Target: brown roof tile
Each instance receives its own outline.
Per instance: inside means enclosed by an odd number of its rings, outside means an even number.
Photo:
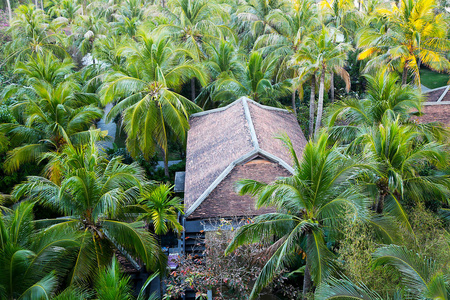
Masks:
[[[292,157],[282,141],[276,138],[277,137],[283,134],[287,134],[291,140],[295,149],[303,149],[307,142],[302,131],[298,125],[295,115],[287,111],[277,111],[265,109],[259,106],[254,103],[250,102],[249,106],[259,145],[260,148],[282,159],[286,162],[291,165],[293,164]]]
[[[442,104],[440,105],[425,105],[422,110],[422,115],[419,117],[414,118],[419,122],[422,123],[438,122],[448,127],[450,127],[450,105],[448,104]]]
[[[445,87],[442,88],[433,90],[427,93],[425,93],[426,101],[429,102],[437,102],[437,101],[445,90]]]
[[[294,115],[285,110],[263,106],[246,98],[241,98],[227,107],[193,115],[190,120],[190,129],[188,133],[185,186],[185,205],[187,214],[192,214],[198,205],[207,199],[222,184],[224,179],[227,183],[233,168],[237,168],[241,164],[253,159],[257,152],[268,160],[283,165],[283,176],[292,163],[289,152],[284,147],[282,141],[273,138],[284,132],[290,137],[298,154],[303,150],[306,140]],[[272,179],[280,175],[279,172],[267,174]],[[248,210],[242,208],[235,212],[243,213]],[[247,159],[238,162],[242,157]],[[269,168],[271,173],[275,168]]]

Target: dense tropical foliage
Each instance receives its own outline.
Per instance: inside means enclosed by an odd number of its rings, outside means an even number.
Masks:
[[[449,136],[445,124],[417,122],[426,99],[420,71],[450,73],[450,17],[444,0],[403,0],[388,2],[373,0],[230,0],[90,0],[4,0],[0,5],[0,299],[158,299],[149,289],[154,278],[167,276],[163,299],[178,299],[188,288],[198,289],[197,298],[206,298],[210,291],[215,299],[255,299],[265,292],[281,299],[446,299],[450,298],[450,201]],[[236,183],[236,192],[253,196],[257,207],[274,206],[278,212],[238,221],[239,226],[228,232],[229,220],[222,220],[220,229],[206,237],[211,241],[199,257],[183,257],[183,266],[169,274],[164,249],[169,239],[176,240],[182,233],[183,199],[173,191],[174,172],[184,168],[190,114],[224,106],[243,96],[263,104],[292,110],[309,140],[302,153],[296,153],[287,136],[281,137],[293,156],[293,175],[269,183],[243,179]],[[129,267],[146,278],[141,283],[124,273]]]

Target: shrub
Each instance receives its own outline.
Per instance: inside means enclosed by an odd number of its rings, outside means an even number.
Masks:
[[[188,256],[181,258],[179,269],[171,273],[166,281],[167,287],[166,293],[163,299],[176,299],[184,294],[185,289],[192,289],[197,291],[197,297],[205,297],[208,289],[212,289],[214,299],[248,299],[256,279],[269,256],[269,249],[257,244],[239,247],[235,252],[227,256],[222,255],[236,232],[230,222],[222,219],[218,227],[217,231],[206,232],[205,237],[205,249],[202,257],[198,256]],[[298,288],[286,283],[287,279],[281,271],[263,293],[274,294],[288,295],[288,299],[298,299],[300,295]],[[239,222],[251,222],[246,219]]]
[[[345,237],[339,242],[338,258],[338,262],[344,273],[352,282],[362,283],[370,289],[378,292],[381,294],[392,294],[396,290],[396,286],[399,281],[399,274],[395,270],[388,266],[373,268],[371,263],[372,259],[372,254],[379,245],[376,242],[373,233],[367,225],[359,222],[346,225],[342,230]]]
[[[428,209],[426,209],[424,204],[418,203],[416,206],[411,208],[408,213],[411,225],[415,234],[415,237],[407,232],[403,232],[402,234],[405,240],[405,245],[407,248],[415,251],[423,256],[431,258],[435,260],[442,271],[448,270],[450,263],[450,247],[448,235],[443,222],[433,212]]]

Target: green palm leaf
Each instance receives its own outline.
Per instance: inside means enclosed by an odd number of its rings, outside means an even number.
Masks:
[[[109,237],[115,239],[113,240],[126,249],[130,254],[141,258],[145,263],[148,268],[159,268],[165,264],[166,258],[162,253],[155,237],[149,232],[145,230],[143,222],[126,223],[112,220],[104,220],[103,225]]]
[[[401,280],[405,287],[415,294],[419,294],[427,290],[429,280],[430,280],[435,269],[435,263],[430,259],[424,259],[419,255],[403,247],[394,245],[390,245],[377,249],[373,255],[374,259],[374,266],[377,266],[387,264],[391,265],[397,269],[402,275]]]
[[[57,277],[53,274],[49,274],[38,282],[33,285],[24,292],[18,299],[23,300],[48,300],[52,299],[52,295],[54,291],[57,287]]]
[[[357,285],[347,279],[343,279],[329,278],[329,279],[320,284],[314,294],[315,299],[322,300],[330,299],[341,300],[351,300],[355,299],[366,300],[383,300],[383,298],[378,294],[376,292],[372,291],[363,284]]]

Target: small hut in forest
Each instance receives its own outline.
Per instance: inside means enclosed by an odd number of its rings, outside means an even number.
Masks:
[[[185,231],[182,241],[184,251],[188,253],[193,251],[199,240],[204,237],[204,232],[208,230],[208,224],[222,218],[229,219],[240,217],[250,217],[273,211],[273,208],[255,209],[255,202],[251,197],[238,195],[235,191],[235,183],[241,179],[252,179],[269,183],[279,177],[291,176],[294,171],[292,158],[284,144],[278,137],[284,134],[290,138],[298,155],[302,153],[306,140],[294,114],[288,110],[261,105],[247,98],[243,97],[225,107],[198,113],[191,116],[187,141],[186,164],[186,172],[177,174],[176,183],[176,191],[184,191],[184,200],[185,208],[184,225]]]

